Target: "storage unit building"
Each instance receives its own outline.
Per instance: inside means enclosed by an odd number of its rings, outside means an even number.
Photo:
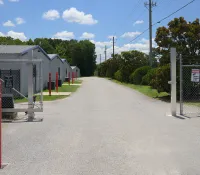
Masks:
[[[23,45],[1,45],[0,47],[0,75],[1,79],[5,80],[9,75],[13,77],[13,87],[18,91],[25,96],[29,95],[28,94],[28,70],[27,63],[19,60],[28,59],[42,59],[43,61],[42,65],[43,87],[45,87],[48,81],[48,74],[50,67],[50,59],[46,53],[40,46],[36,46],[32,45],[33,46]],[[34,63],[33,67],[34,79],[33,85],[34,93],[38,92],[40,90],[40,86],[41,86],[38,73],[40,72],[39,63]],[[13,93],[10,91],[14,91],[10,88],[7,88],[3,85],[4,91],[3,93]],[[18,61],[13,62],[9,62],[9,60],[13,60],[13,59]],[[1,60],[6,60],[4,59],[8,60],[8,61],[5,62],[1,62]]]
[[[72,74],[72,69],[70,65],[66,59],[64,58],[62,58],[63,64],[64,62],[64,66],[65,72],[64,70],[65,76],[66,77],[68,78],[70,72],[70,77]]]
[[[80,69],[76,66],[71,66],[72,70],[72,72],[74,72],[76,76],[76,72],[77,73],[77,77],[80,77]]]
[[[60,57],[58,56],[60,55],[54,54],[48,54],[49,58],[51,59],[50,68],[51,75],[52,79],[52,81],[56,81],[56,72],[58,72],[59,80],[65,81],[64,80],[64,74],[62,68],[63,70],[63,64],[64,64]]]

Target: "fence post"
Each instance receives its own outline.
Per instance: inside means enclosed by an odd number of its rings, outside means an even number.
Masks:
[[[74,84],[74,72],[72,72],[72,84]]]
[[[2,167],[2,82],[0,79],[0,170]]]
[[[70,72],[68,72],[68,82],[70,86]]]
[[[182,58],[182,53],[180,56],[180,115],[183,115],[183,73]]]
[[[171,48],[170,51],[171,68],[171,81],[168,83],[171,84],[171,114],[172,116],[176,116],[176,108],[177,98],[176,94],[177,96],[176,91],[176,48]]]
[[[51,96],[51,73],[49,73],[49,96]]]
[[[56,92],[58,92],[58,72],[56,72]]]

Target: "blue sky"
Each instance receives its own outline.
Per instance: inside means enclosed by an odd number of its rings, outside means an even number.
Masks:
[[[33,39],[39,37],[71,39],[71,38],[78,39],[84,38],[92,40],[96,45],[97,49],[96,48],[97,54],[102,53],[102,60],[103,58],[103,49],[104,45],[108,45],[108,54],[112,52],[110,40],[107,36],[117,36],[116,45],[116,53],[124,50],[135,49],[148,52],[148,32],[147,32],[132,43],[129,42],[141,32],[148,28],[148,11],[144,6],[144,2],[148,0],[0,0],[0,35],[10,36],[24,40],[31,38]],[[192,0],[155,0],[157,6],[153,8],[153,23],[158,21],[169,14],[173,12],[187,3]],[[200,8],[200,1],[197,0],[187,7],[161,23],[157,25],[153,28],[153,37],[155,37],[156,28],[160,26],[165,26],[172,18],[177,17],[184,16],[186,20],[193,20],[200,17],[199,6]],[[138,24],[133,25],[137,21]]]

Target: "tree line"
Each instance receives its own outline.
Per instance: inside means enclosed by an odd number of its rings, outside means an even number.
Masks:
[[[69,65],[78,66],[80,69],[82,77],[83,76],[91,76],[93,75],[96,68],[96,62],[95,45],[88,40],[83,40],[79,41],[75,40],[63,40],[59,39],[43,38],[38,38],[34,39],[34,40],[30,39],[27,41],[22,41],[18,39],[14,39],[10,37],[0,37],[0,44],[7,45],[40,45],[44,50],[46,52],[49,54],[58,54],[61,58],[65,58],[71,64]]]
[[[151,68],[149,65],[148,55],[138,51],[127,51],[120,54],[115,55],[115,57],[109,59],[101,64],[98,65],[95,74],[101,77],[108,77],[113,78],[119,81],[141,85],[148,85],[155,89],[159,92],[170,92],[170,85],[167,83],[170,79],[170,48],[174,46],[177,50],[177,57],[181,54],[183,58],[183,64],[196,64],[200,65],[200,25],[199,18],[191,22],[188,22],[182,17],[179,18],[175,18],[168,23],[167,27],[161,27],[157,28],[155,40],[157,47],[153,49],[153,65]],[[180,69],[179,64],[179,60],[177,59],[177,80],[178,96],[179,94],[179,71]],[[192,82],[191,81],[187,82],[187,87],[192,87]],[[188,71],[190,75],[192,67]],[[191,84],[191,86],[188,85]]]

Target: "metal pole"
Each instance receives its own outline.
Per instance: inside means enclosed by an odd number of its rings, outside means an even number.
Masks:
[[[152,66],[152,0],[149,0],[149,48],[150,46],[149,50],[150,48],[149,56],[150,66]]]
[[[115,41],[115,37],[113,35],[113,58],[115,58],[115,52],[114,47]]]
[[[101,53],[100,55],[100,65],[101,63]]]
[[[170,52],[171,66],[171,83],[170,81],[171,87],[171,114],[172,116],[176,116],[176,105],[177,101],[176,90],[176,48],[171,48]]]
[[[40,102],[41,107],[43,110],[43,62],[41,62],[40,65],[40,89],[41,93]]]
[[[31,62],[27,64],[28,66],[28,120],[32,120],[34,119],[33,104],[33,63]],[[32,51],[32,60],[33,58],[33,49]]]
[[[182,53],[180,56],[180,115],[183,115],[183,74],[182,59]]]
[[[107,47],[105,45],[105,62],[107,59]]]

